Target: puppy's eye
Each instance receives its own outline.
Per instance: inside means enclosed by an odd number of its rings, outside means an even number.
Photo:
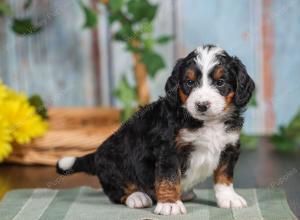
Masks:
[[[188,80],[187,82],[186,80],[186,84],[188,87],[192,87],[194,85],[194,81],[190,80]]]
[[[226,82],[222,79],[219,79],[216,83],[217,86],[220,87],[224,85],[225,83]]]

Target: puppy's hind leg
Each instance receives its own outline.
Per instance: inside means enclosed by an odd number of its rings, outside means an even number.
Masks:
[[[127,197],[125,203],[128,207],[133,208],[142,208],[151,207],[152,205],[152,200],[147,194],[143,192],[137,191],[138,192],[134,192]]]
[[[108,196],[110,200],[116,203],[126,204],[129,208],[142,208],[151,207],[152,205],[152,199],[145,193],[141,191],[140,192],[138,188],[135,184],[129,183],[125,183],[122,185],[115,185],[110,182],[111,183],[108,183],[101,181],[104,191]]]
[[[99,179],[105,193],[113,203],[125,204],[131,208],[137,208],[152,207],[152,201],[150,197],[145,193],[140,190],[136,184],[126,181],[127,178],[122,175],[125,172],[121,172],[114,163],[114,162],[107,160],[104,163],[104,159],[102,159],[99,170],[102,170],[98,174]]]

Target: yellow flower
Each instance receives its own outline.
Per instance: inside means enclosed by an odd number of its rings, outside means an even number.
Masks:
[[[15,141],[20,144],[28,143],[34,138],[42,135],[46,132],[47,128],[47,123],[43,120],[41,116],[37,114],[35,107],[31,106],[25,94],[18,93],[11,89],[7,87],[0,81],[0,162],[4,160],[12,151],[12,147],[11,143]]]
[[[22,93],[18,93],[15,91],[9,88],[2,83],[0,79],[0,104],[2,99],[2,101],[4,101],[10,99],[8,100],[12,100],[19,99],[17,100],[27,101],[27,96]]]
[[[0,105],[1,103],[6,96],[7,94],[7,87],[2,84],[0,80]]]
[[[13,100],[10,99],[5,101],[2,108],[0,110],[0,115],[2,115],[8,123],[11,134],[13,138],[17,143],[22,144],[29,143],[33,137],[37,137],[42,135],[46,132],[47,128],[47,123],[43,121],[43,120],[36,112],[35,108],[29,104],[23,96],[15,96]]]
[[[10,142],[12,139],[8,125],[3,119],[3,118],[0,117],[0,162],[2,162],[4,158],[5,158],[11,153],[12,149]]]

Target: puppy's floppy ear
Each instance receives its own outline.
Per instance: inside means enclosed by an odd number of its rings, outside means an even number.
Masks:
[[[244,65],[237,57],[233,57],[233,62],[236,74],[236,90],[234,98],[234,104],[239,107],[243,107],[247,104],[251,97],[253,90],[254,92],[255,86],[254,82],[248,74]]]
[[[183,59],[178,59],[180,60],[177,60],[175,67],[174,67],[171,75],[168,79],[165,86],[165,92],[168,94],[172,94],[177,91],[179,78],[180,68],[183,61]]]

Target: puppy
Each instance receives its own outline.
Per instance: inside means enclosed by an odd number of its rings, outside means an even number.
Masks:
[[[174,215],[186,213],[186,208],[182,202],[193,198],[193,188],[210,175],[214,175],[214,188],[216,200],[219,207],[224,208],[241,208],[247,206],[246,200],[236,193],[233,187],[233,174],[240,150],[239,136],[244,120],[242,115],[255,87],[254,82],[247,73],[246,68],[237,57],[233,57],[221,48],[210,45],[205,45],[197,48],[186,57],[178,60],[165,86],[166,95],[157,101],[142,108],[105,141],[101,145],[96,152],[82,157],[65,157],[57,162],[57,172],[61,174],[81,172],[97,175],[105,193],[113,203],[124,203],[131,208],[151,207],[153,202],[157,203],[153,212],[164,215]]]

